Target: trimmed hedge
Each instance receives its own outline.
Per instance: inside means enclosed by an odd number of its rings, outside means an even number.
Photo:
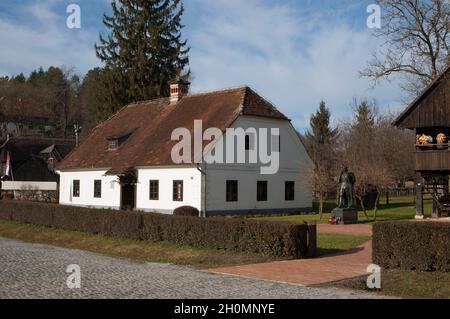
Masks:
[[[312,225],[284,222],[271,222],[232,218],[206,218],[166,215],[151,213],[104,210],[38,203],[7,201],[0,201],[0,219],[8,220],[74,231],[79,231],[88,233],[122,237],[136,240],[159,241],[165,241],[202,248],[209,248],[254,253],[278,257],[285,257],[297,259],[311,257],[311,251],[315,251],[315,234],[316,226]]]
[[[396,222],[384,222],[373,224],[373,260],[375,264],[385,268],[400,268],[409,270],[430,271],[441,271],[446,272],[450,271],[450,223],[446,222],[422,221],[400,221]]]

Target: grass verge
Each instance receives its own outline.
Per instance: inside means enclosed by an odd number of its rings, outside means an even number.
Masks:
[[[381,275],[382,283],[382,288],[375,293],[390,296],[394,296],[406,298],[423,299],[450,299],[450,273],[434,272],[424,272],[401,270],[397,269],[395,270],[383,270]],[[369,292],[366,284],[367,276],[331,283],[319,285],[316,287],[334,287],[361,290]]]

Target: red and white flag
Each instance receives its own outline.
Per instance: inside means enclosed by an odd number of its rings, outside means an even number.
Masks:
[[[10,160],[10,154],[8,150],[6,153],[6,161],[5,176],[13,177],[12,176],[12,172]]]

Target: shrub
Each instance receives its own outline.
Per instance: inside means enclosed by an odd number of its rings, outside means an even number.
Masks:
[[[200,213],[198,209],[190,206],[183,206],[175,209],[173,213],[176,216],[182,216],[199,217],[200,215]]]
[[[272,222],[233,218],[202,218],[187,216],[176,216],[151,213],[102,210],[50,204],[7,201],[0,201],[0,219],[4,219],[50,227],[113,236],[117,236],[136,240],[159,241],[165,241],[202,248],[209,248],[254,253],[278,257],[299,258],[311,257],[311,252],[315,251],[316,226],[312,225],[284,222]],[[193,210],[185,209],[184,212]]]
[[[257,221],[242,219],[212,218],[197,218],[181,216],[166,216],[155,214],[144,214],[143,219],[143,239],[151,241],[167,241],[179,244],[236,251],[242,251],[274,256],[297,258],[306,258],[308,253],[307,240],[308,225],[302,224]]]
[[[385,268],[399,268],[411,270],[428,271],[441,271],[446,272],[450,271],[450,223],[445,222],[423,221],[400,221],[396,222],[386,222],[378,223],[373,226],[373,262]]]

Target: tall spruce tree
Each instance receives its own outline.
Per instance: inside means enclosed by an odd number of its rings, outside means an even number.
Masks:
[[[330,124],[330,120],[331,114],[324,101],[321,101],[319,108],[316,113],[312,115],[310,121],[311,131],[306,134],[306,137],[314,144],[318,145],[325,144],[329,144],[336,139],[337,135],[337,129],[331,128]]]
[[[104,15],[103,22],[109,30],[109,34],[106,38],[101,35],[99,42],[96,46],[97,56],[104,62],[106,71],[103,81],[109,93],[104,100],[113,113],[123,105],[132,102],[169,96],[169,81],[181,76],[189,64],[187,41],[182,40],[181,33],[182,25],[181,20],[184,10],[183,5],[180,0],[114,0],[112,4],[112,16]]]
[[[335,187],[333,180],[333,173],[336,168],[336,142],[338,135],[338,130],[331,127],[330,120],[331,115],[329,110],[326,106],[325,102],[322,101],[317,112],[311,116],[310,123],[310,131],[307,132],[305,136],[307,147],[314,164],[314,169],[310,176],[309,181],[313,186],[315,191],[319,198],[319,211],[320,219],[322,219],[325,195]]]

